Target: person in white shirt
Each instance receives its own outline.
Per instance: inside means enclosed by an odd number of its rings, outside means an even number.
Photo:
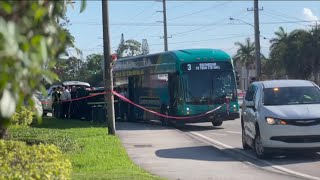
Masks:
[[[62,114],[63,112],[62,117],[65,118],[69,118],[69,109],[70,101],[67,100],[71,100],[71,95],[67,88],[63,87],[62,86],[62,90],[60,99],[62,102]]]

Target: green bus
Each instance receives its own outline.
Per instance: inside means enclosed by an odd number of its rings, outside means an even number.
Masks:
[[[235,73],[232,60],[229,55],[221,50],[211,49],[187,49],[185,50],[178,50],[146,55],[125,58],[117,60],[113,66],[113,72],[115,87],[124,83],[128,90],[128,98],[133,102],[151,110],[164,114],[177,117],[196,116],[207,112],[222,105],[220,109],[211,114],[199,118],[181,119],[175,119],[161,118],[158,116],[147,112],[130,104],[129,111],[128,120],[159,120],[165,125],[169,123],[187,123],[210,122],[215,126],[220,126],[226,120],[233,120],[239,117],[239,109]]]

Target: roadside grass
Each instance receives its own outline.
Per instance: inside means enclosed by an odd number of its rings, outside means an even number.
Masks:
[[[24,127],[12,126],[9,130],[9,138],[13,140],[18,140],[23,141],[30,145],[43,143],[54,144],[58,146],[72,163],[72,179],[151,179],[162,179],[148,173],[141,168],[135,165],[129,158],[118,137],[107,135],[107,129],[105,125],[96,125],[89,122],[72,120],[64,120],[52,118],[43,118],[43,122],[39,125],[35,124],[30,127]]]

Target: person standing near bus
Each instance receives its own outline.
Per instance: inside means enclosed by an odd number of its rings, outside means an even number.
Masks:
[[[57,117],[57,104],[58,102],[57,89],[54,87],[52,91],[51,97],[52,101],[52,115],[53,117]]]
[[[128,103],[122,100],[121,99],[120,110],[120,116],[122,120],[127,120],[128,110]],[[121,95],[126,98],[128,98],[128,94],[127,89],[128,88],[124,87],[120,94]]]
[[[61,96],[60,100],[61,98],[62,110],[62,117],[64,118],[68,118],[69,116],[69,112],[68,114],[69,108],[69,103],[70,105],[69,99],[70,101],[71,97],[70,93],[67,88],[63,87],[62,86]]]

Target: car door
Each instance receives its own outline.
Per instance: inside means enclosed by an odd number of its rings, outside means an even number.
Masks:
[[[253,139],[255,134],[255,132],[252,126],[252,122],[254,114],[255,107],[252,107],[248,105],[253,102],[254,102],[254,98],[256,90],[257,89],[255,85],[250,85],[249,89],[248,87],[248,92],[247,92],[245,97],[245,101],[243,105],[242,115],[243,121],[243,126],[245,133],[246,136],[248,136]]]
[[[248,119],[250,124],[249,126],[251,131],[251,132],[255,132],[252,134],[254,139],[255,135],[256,135],[256,124],[259,118],[260,113],[260,109],[262,101],[262,87],[258,84],[254,89],[254,97],[253,95],[254,108],[251,108],[250,112],[249,110],[250,116],[249,114],[250,118]]]

